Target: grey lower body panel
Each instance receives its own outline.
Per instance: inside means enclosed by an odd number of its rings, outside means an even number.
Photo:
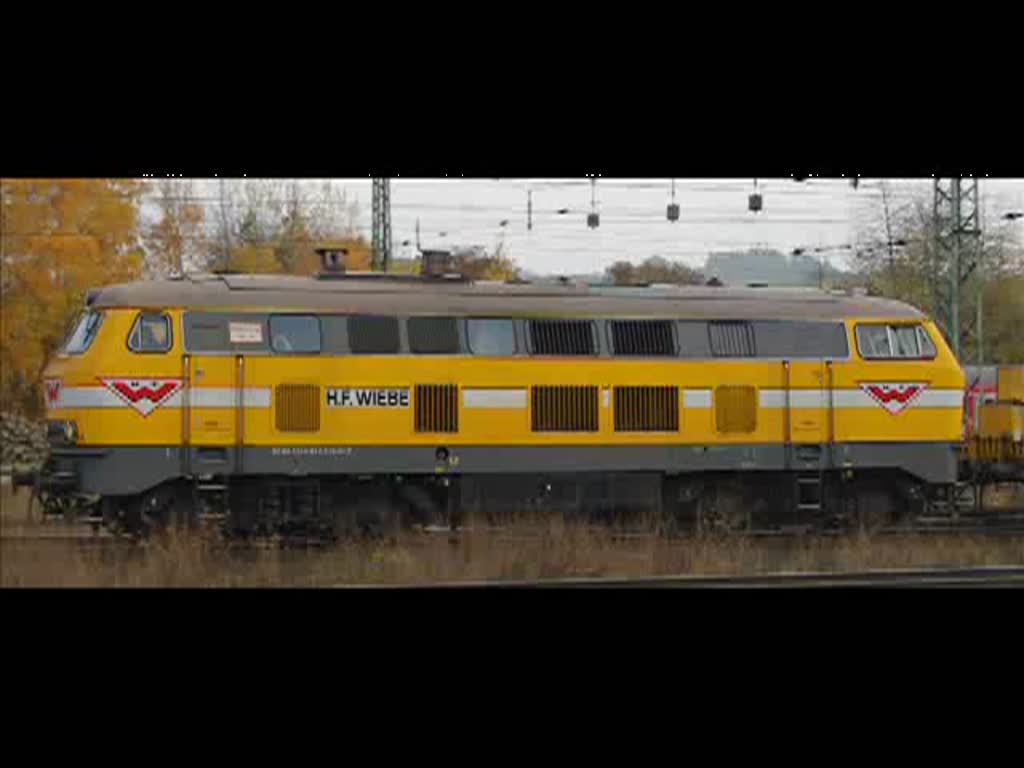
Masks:
[[[163,447],[111,446],[98,449],[64,449],[52,452],[50,469],[56,472],[73,472],[77,477],[77,487],[80,492],[91,494],[112,495],[130,495],[140,493],[167,481],[181,476],[183,467],[181,449],[176,447]]]
[[[191,449],[190,472],[194,475],[281,475],[298,477],[310,475],[439,474],[537,474],[626,472],[805,471],[842,468],[857,471],[897,469],[934,484],[956,482],[958,475],[958,445],[950,443],[850,443],[819,446],[752,445],[748,446],[547,446],[449,447],[448,461],[438,462],[434,447],[247,447],[239,458],[234,449]],[[186,464],[180,447],[110,447],[58,459],[65,468],[73,467],[84,492],[114,495],[134,494],[183,475]]]
[[[807,471],[839,468],[862,469],[902,469],[930,483],[951,483],[957,480],[959,448],[955,443],[917,443],[883,444],[852,443],[827,446],[793,446],[789,450],[782,444],[739,446],[545,446],[451,447],[448,463],[437,463],[433,447],[345,448],[335,455],[303,455],[302,449],[246,449],[245,470],[257,474],[352,474],[401,473],[416,474],[446,472],[461,474],[550,474],[572,472],[663,472],[674,473],[720,471]]]

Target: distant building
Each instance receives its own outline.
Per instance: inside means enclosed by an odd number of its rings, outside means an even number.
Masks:
[[[745,285],[753,283],[776,286],[818,286],[820,281],[828,282],[842,276],[842,272],[815,256],[806,254],[787,256],[776,250],[753,250],[738,252],[712,252],[705,262],[704,274],[714,275],[726,285]]]

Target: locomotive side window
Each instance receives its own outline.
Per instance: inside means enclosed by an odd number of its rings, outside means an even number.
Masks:
[[[757,353],[757,357],[768,358],[796,359],[843,358],[849,356],[849,345],[845,326],[841,323],[797,321],[760,321],[754,323]]]
[[[476,355],[493,356],[510,356],[515,354],[516,350],[514,323],[511,319],[471,319],[467,321],[468,344],[471,352]]]
[[[698,321],[680,321],[677,327],[680,357],[703,359],[711,356],[708,326],[706,322]]]
[[[246,353],[263,353],[269,351],[268,320],[266,314],[250,313],[187,312],[183,315],[182,322],[186,349],[190,352],[219,353],[241,352]]]
[[[459,352],[459,338],[457,325],[455,317],[413,317],[408,320],[407,326],[410,351],[419,354],[454,354]]]
[[[922,326],[918,325],[895,325],[872,324],[868,325],[859,325],[856,330],[857,343],[861,356],[866,359],[900,359],[909,360],[934,358],[937,353],[934,344]]]
[[[138,353],[163,353],[169,351],[172,345],[170,318],[163,314],[141,314],[137,319],[129,335],[128,344],[129,349]]]
[[[270,317],[270,326],[271,344],[274,352],[297,354],[319,354],[321,347],[321,337],[319,320],[316,316],[302,315],[278,315]]]
[[[397,317],[385,316],[353,316],[348,318],[347,329],[350,349],[353,354],[397,354],[400,349],[399,324]]]
[[[88,349],[98,332],[103,316],[101,312],[91,310],[82,314],[64,346],[63,353],[71,355],[81,354]]]
[[[322,353],[329,355],[343,355],[348,353],[348,344],[347,317],[343,315],[331,314],[324,314],[320,316]]]

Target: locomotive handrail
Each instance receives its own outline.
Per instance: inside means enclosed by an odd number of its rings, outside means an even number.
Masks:
[[[782,360],[784,383],[783,389],[784,391],[784,466],[787,470],[791,468],[792,438],[791,415],[791,381],[790,360]]]
[[[106,448],[84,447],[57,447],[49,449],[49,454],[54,457],[67,458],[96,457],[102,457],[110,454],[110,449]]]
[[[183,364],[182,411],[182,474],[186,477],[191,476],[191,423],[190,402],[191,380],[191,355],[185,353],[182,358]]]
[[[834,379],[834,360],[825,360],[827,375],[826,380],[828,395],[828,420],[827,441],[830,446],[835,442],[835,406]]]
[[[243,467],[245,406],[244,359],[244,355],[236,355],[237,382],[236,387],[236,447],[235,472],[243,472]]]

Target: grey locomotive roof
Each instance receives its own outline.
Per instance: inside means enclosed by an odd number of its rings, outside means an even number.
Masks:
[[[687,286],[624,287],[550,283],[506,283],[359,275],[328,279],[270,275],[194,275],[183,278],[112,285],[95,291],[90,304],[96,308],[117,307],[295,310],[365,314],[546,315],[760,319],[842,319],[850,317],[922,318],[920,311],[903,303],[879,298],[832,293],[811,289],[750,288]]]

